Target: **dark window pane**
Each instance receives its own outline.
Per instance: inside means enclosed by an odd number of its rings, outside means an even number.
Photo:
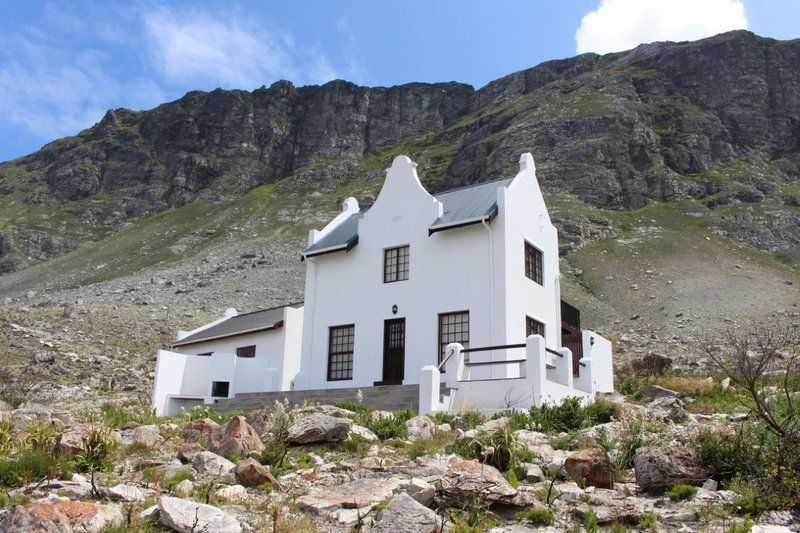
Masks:
[[[545,328],[544,324],[530,317],[526,317],[526,337],[533,335],[540,335],[544,337],[545,333]]]
[[[352,379],[354,340],[354,325],[331,327],[329,331],[328,379],[329,381],[346,380]]]
[[[543,284],[543,257],[542,252],[527,242],[525,242],[525,275],[537,283],[541,285]]]
[[[229,382],[225,381],[212,381],[212,391],[211,393],[212,397],[228,397],[229,393]]]
[[[256,345],[250,345],[252,346],[236,347],[236,353],[237,357],[247,358],[251,358],[255,357],[256,353]]]
[[[384,250],[384,283],[407,280],[409,276],[409,271],[410,255],[409,246],[403,246]]]
[[[445,351],[448,344],[456,342],[462,344],[465,348],[469,348],[469,311],[462,312],[439,314],[439,345],[438,362],[441,363],[446,355]]]

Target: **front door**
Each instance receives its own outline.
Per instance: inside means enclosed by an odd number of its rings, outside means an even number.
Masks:
[[[404,376],[405,338],[405,318],[385,320],[384,325],[383,379],[383,384],[401,384]]]

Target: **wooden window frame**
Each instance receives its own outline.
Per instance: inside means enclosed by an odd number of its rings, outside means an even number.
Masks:
[[[524,248],[525,276],[527,277],[536,283],[543,286],[544,273],[543,254],[542,250],[541,250],[526,240]]]
[[[327,381],[349,381],[353,379],[355,324],[344,324],[346,325],[329,326],[329,336],[327,366]],[[334,352],[334,338],[335,332],[341,331],[347,329],[352,330],[346,336],[348,340],[338,345],[346,349],[340,349]],[[335,358],[345,356],[343,360],[334,360]],[[343,365],[343,368],[334,368],[334,365]]]
[[[252,358],[256,357],[256,345],[249,345],[236,348],[236,357],[245,358]],[[252,355],[249,353],[252,352]]]
[[[546,327],[544,323],[540,321],[533,317],[526,315],[525,320],[525,329],[526,333],[525,338],[526,338],[532,335],[538,334],[545,338]],[[538,332],[532,332],[532,327],[534,324],[538,325]]]
[[[441,363],[444,359],[446,346],[452,342],[459,342],[465,349],[469,348],[470,336],[470,314],[469,310],[453,311],[454,312],[439,313],[437,316],[437,365]],[[456,340],[448,340],[443,342],[443,335],[447,334],[455,336],[456,333],[464,333],[464,331],[452,332],[443,333],[443,326],[456,324],[443,324],[443,318],[457,315],[466,315],[466,322],[463,321],[456,323],[462,325],[466,323],[466,341]],[[468,354],[466,354],[465,361],[468,361]],[[445,368],[442,368],[443,373]]]
[[[230,381],[212,381],[211,396],[215,398],[228,398],[230,394]],[[215,392],[220,392],[215,390],[219,383],[219,385],[225,384],[225,395],[219,394],[215,394]]]
[[[405,281],[409,279],[410,263],[410,245],[403,245],[384,249],[383,260],[383,279],[384,283],[392,283],[401,281]]]

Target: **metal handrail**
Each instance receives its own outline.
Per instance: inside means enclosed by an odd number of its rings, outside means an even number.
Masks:
[[[494,361],[472,362],[465,362],[465,366],[471,366],[469,367],[478,366],[486,366],[498,364],[505,364],[524,363],[528,359],[516,359],[512,360],[500,360]]]
[[[451,350],[437,367],[437,370],[441,371],[441,370],[445,364],[455,352],[454,350]]]
[[[465,353],[509,349],[524,348],[527,346],[524,342],[519,344],[514,344],[494,346],[462,349],[460,353]],[[516,360],[508,360],[477,362],[465,362],[465,366],[486,366],[496,364],[501,364],[520,363],[526,361],[526,359],[518,359]],[[453,354],[455,350],[451,350],[437,367],[440,371]],[[563,353],[549,348],[545,347],[545,351],[563,358]],[[577,362],[580,366],[585,367],[585,363]]]

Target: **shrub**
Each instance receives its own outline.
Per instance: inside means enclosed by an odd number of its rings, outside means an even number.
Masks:
[[[452,432],[442,431],[436,431],[431,437],[425,438],[418,438],[411,442],[406,449],[408,454],[411,459],[415,459],[422,456],[428,456],[437,454],[443,452],[446,447],[452,443],[454,438]]]
[[[490,418],[493,420],[505,417],[509,419],[509,427],[514,430],[527,429],[531,429],[532,422],[531,418],[527,412],[513,409],[509,409],[495,414]]]
[[[355,413],[360,414],[370,415],[373,410],[372,408],[366,405],[360,403],[349,401],[342,401],[335,404],[335,406],[344,409],[351,411]]]
[[[684,501],[692,499],[698,492],[698,488],[690,485],[680,484],[673,487],[670,490],[668,494],[669,498],[674,502]]]
[[[593,509],[589,508],[586,512],[584,519],[584,527],[588,533],[597,533],[600,529],[599,521],[597,516]]]
[[[354,434],[351,434],[349,439],[343,440],[338,444],[337,449],[339,451],[359,456],[365,456],[369,451],[371,444],[364,438]]]
[[[516,489],[519,487],[519,480],[514,470],[513,469],[509,469],[506,473],[505,475],[506,479],[511,486]]]
[[[13,456],[0,460],[0,484],[9,487],[15,487],[47,478],[51,479],[69,476],[74,470],[74,466],[71,460],[66,456],[52,453],[52,451],[45,451],[27,448],[20,451]]]
[[[25,445],[35,450],[46,452],[53,452],[61,438],[61,432],[55,427],[51,425],[40,423],[35,423],[29,427],[25,439]]]
[[[564,399],[560,404],[554,405],[545,404],[541,407],[532,407],[529,414],[530,418],[529,426],[545,432],[569,432],[609,422],[618,415],[618,408],[614,405],[603,400],[598,400],[584,408],[579,397]]]
[[[749,426],[742,425],[735,435],[704,429],[697,434],[693,446],[702,464],[711,469],[713,478],[722,481],[726,481],[732,479],[736,474],[750,472],[760,461],[757,456],[758,448]]]
[[[642,421],[637,419],[629,419],[624,422],[618,445],[618,452],[614,459],[617,472],[621,472],[632,468],[634,463],[635,453],[638,448],[648,444],[644,437],[644,430]]]
[[[102,418],[106,426],[113,429],[120,429],[125,426],[128,422],[133,422],[143,425],[156,424],[161,420],[155,413],[156,410],[145,404],[130,402],[124,403],[104,403],[100,409]]]
[[[617,406],[602,399],[598,399],[584,409],[584,414],[587,425],[590,426],[611,422],[613,418],[617,418],[619,415],[619,410]]]
[[[482,433],[470,439],[456,441],[453,445],[454,451],[466,459],[474,459],[480,462],[492,465],[502,471],[506,471],[515,455],[517,450],[517,442],[513,430],[507,427],[501,427],[488,432]]]
[[[189,470],[180,470],[163,483],[163,488],[170,491],[174,489],[178,484],[185,480],[194,481],[194,477]]]
[[[438,425],[445,424],[451,424],[456,417],[456,415],[442,412],[438,412],[427,416],[430,418]]]
[[[658,516],[654,513],[650,512],[644,514],[641,518],[637,524],[638,528],[653,531],[658,531]]]
[[[111,437],[106,428],[93,428],[86,433],[83,438],[83,443],[84,451],[75,456],[76,466],[79,471],[86,472],[92,472],[106,470],[111,467],[111,455],[116,448],[116,443]]]
[[[531,509],[529,510],[519,512],[516,516],[518,520],[526,521],[535,526],[543,527],[551,525],[554,521],[554,514],[548,509]]]
[[[264,442],[265,448],[262,452],[261,457],[261,463],[271,466],[274,472],[278,472],[282,469],[284,460],[288,452],[288,447],[284,442],[280,441],[266,440]]]
[[[377,437],[382,440],[393,439],[402,439],[408,437],[408,430],[405,423],[408,419],[396,414],[393,417],[387,416],[364,419],[364,425],[374,432]]]

